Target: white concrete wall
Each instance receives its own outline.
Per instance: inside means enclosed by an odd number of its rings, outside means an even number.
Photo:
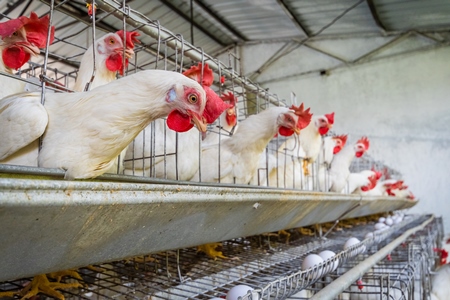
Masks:
[[[316,74],[280,82],[269,83],[264,86],[285,99],[290,99],[290,92],[294,91],[300,101],[304,101],[316,113],[327,113],[333,111],[337,114],[334,129],[337,133],[347,133],[354,139],[366,134],[370,138],[371,144],[369,152],[372,157],[385,163],[403,174],[403,178],[420,202],[410,212],[431,213],[444,217],[446,233],[450,233],[450,51],[449,47],[388,59],[333,71],[328,77]]]

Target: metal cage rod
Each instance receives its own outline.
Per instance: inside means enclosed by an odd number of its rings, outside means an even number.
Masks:
[[[345,290],[350,285],[361,277],[386,256],[413,234],[422,229],[434,220],[434,216],[432,216],[420,225],[408,230],[374,254],[344,274],[324,288],[311,298],[313,300],[332,300]]]
[[[284,105],[285,104],[272,95],[266,95],[266,91],[256,84],[241,76],[234,71],[230,71],[226,66],[219,66],[220,63],[213,58],[206,54],[200,49],[184,41],[188,49],[184,54],[188,57],[196,61],[204,61],[208,60],[208,64],[213,70],[217,71],[221,69],[222,74],[231,77],[236,83],[245,85],[248,91],[256,93],[262,97],[267,97],[269,102],[278,106]],[[167,45],[173,49],[177,49],[177,45],[180,41],[178,38],[172,39],[175,35],[166,30],[161,27],[159,28],[148,25],[148,21],[131,9],[127,9],[127,15],[126,22],[130,25],[135,27],[144,32],[153,38],[163,40],[168,39]],[[97,4],[99,8],[111,14],[120,19],[122,19],[123,14],[121,4],[111,0],[98,0]],[[147,24],[143,26],[142,24]]]

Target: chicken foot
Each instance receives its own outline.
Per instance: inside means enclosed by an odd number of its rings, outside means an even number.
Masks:
[[[42,293],[47,295],[61,300],[65,299],[63,294],[57,291],[57,290],[83,287],[83,285],[77,282],[75,283],[70,283],[50,282],[46,274],[42,274],[34,277],[33,280],[19,293],[24,296],[20,300],[29,299],[37,294]]]
[[[228,257],[224,256],[222,252],[223,251],[217,251],[216,249],[217,247],[223,245],[220,243],[208,243],[210,244],[206,244],[198,246],[197,247],[197,252],[202,252],[206,254],[209,257],[215,260],[218,258],[228,259]]]

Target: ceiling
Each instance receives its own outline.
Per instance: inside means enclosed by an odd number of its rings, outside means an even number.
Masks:
[[[247,60],[256,60],[244,75],[254,81],[265,83],[303,75],[312,72],[327,72],[335,68],[366,62],[385,57],[438,47],[447,47],[450,43],[450,0],[300,0],[225,0],[131,0],[127,1],[105,0],[95,0],[99,7],[96,14],[96,35],[101,36],[105,32],[122,29],[124,23],[121,17],[104,9],[112,6],[120,7],[124,1],[132,13],[153,20],[173,33],[182,35],[184,39],[212,56],[220,55],[238,47],[251,47],[257,45],[268,45],[274,49],[265,54],[252,53]],[[55,11],[52,24],[56,26],[56,40],[50,48],[51,67],[67,73],[77,67],[83,53],[92,40],[91,20],[87,13],[85,0],[55,0]],[[50,0],[9,0],[0,2],[1,21],[35,11],[40,15],[49,13]],[[155,38],[141,32],[142,48],[147,55],[138,55],[136,64],[143,68],[154,63],[155,58],[148,54],[156,51]],[[291,66],[281,77],[273,71],[281,64],[286,64],[295,59],[305,60],[301,67]],[[128,23],[127,30],[137,29]],[[177,56],[171,53],[169,57]]]

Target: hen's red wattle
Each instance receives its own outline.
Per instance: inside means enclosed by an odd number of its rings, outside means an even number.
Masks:
[[[170,112],[167,118],[167,126],[171,129],[178,132],[185,132],[189,130],[194,126],[191,121],[191,117],[185,114],[184,114],[177,110],[172,110],[174,111]]]
[[[30,54],[26,52],[20,47],[14,46],[12,46],[7,48],[2,51],[2,57],[4,64],[8,67],[13,69],[17,69],[19,68],[27,62],[30,58]]]

